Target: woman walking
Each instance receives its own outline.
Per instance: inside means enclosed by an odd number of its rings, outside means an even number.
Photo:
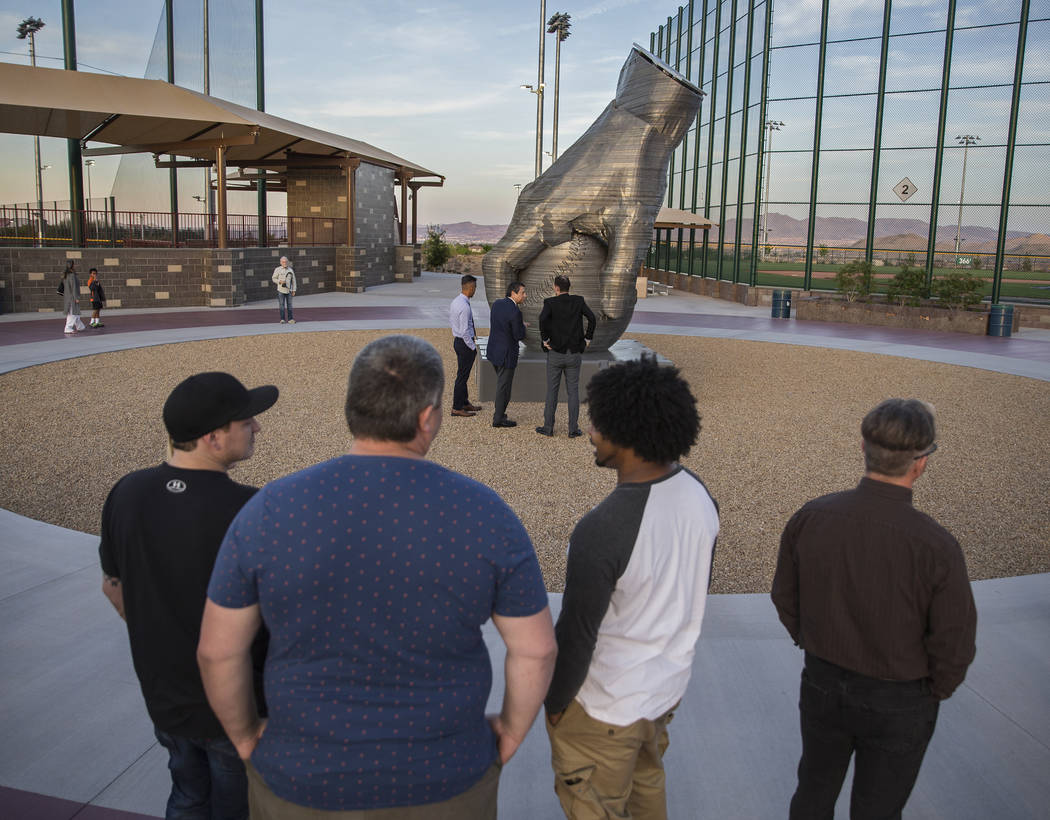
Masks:
[[[64,333],[70,334],[87,329],[80,317],[79,295],[79,282],[74,267],[74,262],[70,261],[65,269],[58,290],[63,295],[64,303],[64,311],[66,315],[65,328]]]

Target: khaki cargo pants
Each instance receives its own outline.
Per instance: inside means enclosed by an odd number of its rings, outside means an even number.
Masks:
[[[565,711],[555,727],[546,722],[552,750],[552,764],[555,775],[555,790],[565,814],[570,820],[667,820],[665,777],[662,758],[669,744],[667,728],[677,705],[656,720],[639,720],[625,727],[608,724],[590,717],[575,699]]]

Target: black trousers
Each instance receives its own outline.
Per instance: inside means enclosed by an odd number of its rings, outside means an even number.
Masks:
[[[506,410],[511,397],[515,368],[511,367],[501,367],[493,365],[497,377],[497,381],[494,405],[493,423],[500,422],[506,418]]]
[[[469,402],[467,385],[470,373],[477,354],[475,349],[471,349],[460,337],[454,337],[454,348],[457,358],[457,372],[454,384],[453,397],[453,409],[464,409]]]
[[[790,805],[790,820],[831,820],[851,756],[855,755],[850,811],[851,820],[898,819],[913,788],[938,715],[939,703],[924,681],[887,681],[867,677],[827,662],[807,653],[802,677],[799,703],[803,751],[798,770],[798,786]]]

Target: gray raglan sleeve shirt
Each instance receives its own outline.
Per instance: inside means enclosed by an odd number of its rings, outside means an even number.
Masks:
[[[599,631],[618,581],[625,571],[632,555],[651,488],[650,484],[620,485],[601,503],[581,519],[570,538],[565,589],[561,611],[555,629],[558,647],[558,656],[552,682],[545,701],[547,713],[560,713],[572,702],[587,677]]]

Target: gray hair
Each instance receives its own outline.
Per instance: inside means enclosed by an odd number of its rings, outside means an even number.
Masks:
[[[893,477],[904,475],[917,457],[932,445],[936,437],[936,429],[932,406],[919,399],[886,399],[869,412],[863,420],[861,430],[864,441],[865,467],[870,472]]]
[[[444,383],[443,365],[439,353],[428,341],[409,335],[391,335],[376,340],[364,347],[356,357],[351,367],[344,413],[350,430],[355,437],[383,441],[410,442],[416,435],[419,414],[428,406],[440,407]]]

